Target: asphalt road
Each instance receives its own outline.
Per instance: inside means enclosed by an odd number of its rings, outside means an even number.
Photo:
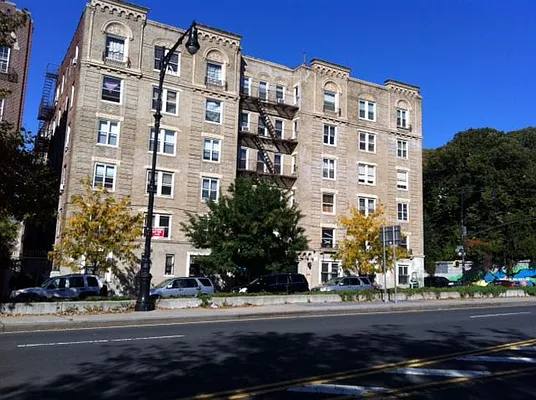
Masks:
[[[455,399],[527,399],[536,397],[536,306],[455,310],[276,319],[135,327],[0,334],[0,399],[202,399],[326,399],[355,398],[366,393],[368,398]]]

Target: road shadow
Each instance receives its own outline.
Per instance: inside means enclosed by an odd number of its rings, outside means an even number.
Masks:
[[[1,385],[0,398],[7,400],[52,399],[56,400],[113,399],[176,399],[200,394],[309,377],[357,369],[394,361],[430,357],[488,346],[495,344],[530,339],[526,335],[514,329],[500,329],[488,338],[481,332],[477,334],[461,326],[452,326],[448,332],[428,330],[422,335],[401,334],[399,324],[376,324],[354,335],[338,334],[323,337],[313,333],[250,332],[222,330],[211,335],[213,339],[194,346],[180,340],[143,346],[129,344],[121,345],[120,355],[115,344],[112,349],[106,345],[94,347],[103,357],[101,362],[79,362],[72,371],[46,383],[33,381],[11,386]],[[514,399],[515,390],[526,391],[528,387],[517,384],[508,395]],[[279,398],[278,394],[264,395],[262,399]],[[419,398],[435,399],[437,394]],[[457,400],[473,398],[456,395]],[[116,355],[106,355],[113,350]]]

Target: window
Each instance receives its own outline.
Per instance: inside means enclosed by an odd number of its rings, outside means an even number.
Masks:
[[[111,120],[100,120],[99,123],[97,143],[107,145],[113,146],[117,146],[118,142],[119,130],[119,122]]]
[[[408,126],[408,111],[404,109],[398,109],[396,110],[397,114],[397,127],[403,128],[407,128]]]
[[[151,234],[153,238],[170,238],[171,219],[171,215],[165,214],[153,214],[153,228]],[[147,227],[147,222],[145,218],[144,227]]]
[[[335,178],[335,160],[333,159],[324,158],[323,161],[323,178],[327,179],[331,179],[334,180]]]
[[[204,139],[203,160],[208,161],[210,161],[219,162],[220,148],[220,140],[216,139],[212,139],[206,138]]]
[[[376,200],[375,198],[363,197],[358,197],[358,209],[361,215],[367,216],[370,215],[376,211]]]
[[[206,79],[206,83],[212,85],[216,85],[220,86],[223,84],[222,73],[222,65],[218,63],[212,62],[207,62]]]
[[[376,141],[376,135],[372,133],[363,132],[359,132],[359,150],[362,151],[375,153]]]
[[[408,213],[408,203],[400,203],[400,201],[397,205],[397,217],[398,221],[401,221],[406,222],[409,220]]]
[[[275,122],[275,129],[276,135],[279,139],[283,139],[283,138],[284,125],[283,120],[280,120],[276,119]]]
[[[328,91],[325,91],[324,94],[324,108],[323,106],[324,111],[328,111],[335,112],[336,108],[336,93]]]
[[[277,174],[282,174],[282,155],[278,154],[275,154],[274,157],[274,173]]]
[[[210,122],[217,123],[221,123],[221,101],[217,100],[209,99],[206,100],[205,121]]]
[[[258,151],[257,154],[257,166],[256,168],[257,172],[265,173],[267,170],[267,168],[264,161],[264,157],[262,151]]]
[[[4,107],[5,103],[5,99],[1,98],[3,99],[0,99],[0,120],[4,119],[3,118]]]
[[[375,121],[376,115],[376,103],[364,100],[360,100],[359,103],[359,118],[368,120]]]
[[[87,276],[86,278],[88,286],[91,287],[99,287],[99,284],[97,278],[92,276]]]
[[[322,262],[321,271],[321,282],[324,283],[328,282],[332,279],[340,276],[339,267],[339,263],[335,262]]]
[[[215,201],[218,199],[219,187],[219,179],[214,178],[202,177],[202,190],[201,197],[203,201],[210,199]]]
[[[177,91],[170,90],[166,89],[163,89],[162,98],[162,111],[170,114],[177,115],[178,108],[177,105],[178,94]],[[158,104],[158,88],[153,86],[152,109],[156,111]]]
[[[399,139],[397,141],[397,157],[400,158],[407,159],[408,157],[408,141]]]
[[[120,79],[108,76],[103,76],[103,82],[101,98],[102,100],[114,102],[119,103],[121,102],[121,92],[122,80]]]
[[[329,145],[336,145],[336,127],[332,125],[326,124],[324,124],[324,128],[323,143]]]
[[[300,101],[299,86],[295,85],[297,86],[294,86],[294,104],[298,104]]]
[[[404,190],[408,190],[408,186],[409,186],[408,182],[409,174],[407,171],[397,170],[397,189]]]
[[[276,88],[276,99],[277,103],[284,103],[284,101],[285,95],[284,97],[285,90],[284,86],[280,85],[277,85]]]
[[[407,285],[409,281],[408,268],[408,266],[406,265],[399,265],[398,268],[398,283],[401,285]]]
[[[156,189],[155,196],[171,197],[173,194],[173,173],[156,170],[155,181]],[[147,181],[146,192],[149,193],[150,189],[151,172],[149,169],[147,172]]]
[[[180,53],[174,52],[170,58],[167,69],[166,74],[179,75],[179,57]],[[155,46],[154,53],[154,70],[160,70],[161,66],[161,62],[164,56],[168,51],[164,47],[160,46]]]
[[[71,93],[69,105],[69,108],[72,108],[74,100],[75,88],[75,87],[73,84],[71,87]]]
[[[0,49],[0,73],[7,73],[9,68],[10,54],[10,48],[5,46],[1,46]]]
[[[322,238],[321,247],[324,248],[333,248],[334,246],[334,228],[322,228]]]
[[[293,123],[292,139],[296,139],[298,135],[299,127],[299,120],[294,120]]]
[[[107,59],[122,62],[125,58],[125,42],[124,38],[121,38],[113,36],[107,35],[106,40],[106,51],[105,55]]]
[[[175,155],[176,151],[176,133],[177,132],[165,129],[161,129],[158,136],[157,151],[158,154],[162,154]],[[150,131],[149,146],[149,151],[154,151],[154,143],[155,131],[152,127]]]
[[[263,81],[260,81],[259,84],[259,98],[262,100],[267,100],[268,98],[268,83]]]
[[[358,183],[362,184],[371,185],[375,185],[376,179],[376,166],[368,164],[360,163],[358,165]]]
[[[83,277],[70,277],[68,280],[69,284],[69,288],[85,288],[85,282]]]
[[[250,130],[249,126],[250,124],[250,114],[246,112],[241,112],[240,117],[240,127],[241,131],[245,132],[249,132]]]
[[[296,174],[297,170],[297,157],[296,155],[292,155],[291,162],[291,168],[292,174]]]
[[[322,195],[322,212],[332,214],[334,214],[335,210],[335,195],[336,194],[332,193],[323,192]]]
[[[166,275],[170,276],[174,275],[174,268],[175,258],[174,254],[166,254],[165,265],[164,275]]]
[[[248,149],[246,148],[241,147],[239,151],[239,157],[238,164],[238,168],[241,169],[245,170],[248,169]]]
[[[68,125],[66,131],[64,143],[64,152],[67,152],[69,148],[70,137],[71,133],[71,127],[72,126]]]
[[[115,179],[116,171],[116,166],[114,165],[100,163],[96,163],[95,165],[93,181],[93,188],[103,187],[112,191],[114,190]]]
[[[259,114],[258,121],[258,132],[257,132],[259,136],[268,136],[268,133],[266,124],[264,118],[260,115]]]
[[[251,95],[251,78],[247,77],[243,77],[242,81],[242,85],[241,90],[242,94],[247,95]]]

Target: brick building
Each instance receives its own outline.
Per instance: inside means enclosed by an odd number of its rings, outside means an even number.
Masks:
[[[351,77],[349,68],[317,59],[294,68],[243,55],[240,35],[201,25],[199,31],[200,50],[194,57],[182,48],[174,55],[164,83],[161,133],[158,148],[155,226],[161,235],[153,240],[152,267],[153,283],[159,282],[168,276],[196,275],[198,258],[207,252],[191,247],[180,228],[186,211],[203,213],[206,209],[203,199],[219,197],[237,176],[256,174],[271,178],[292,192],[305,217],[303,221],[311,248],[301,255],[298,270],[306,275],[311,286],[343,272],[332,254],[342,236],[336,225],[337,215],[346,212],[348,204],[357,204],[365,214],[383,203],[389,224],[400,225],[413,258],[399,262],[399,282],[404,286],[412,275],[423,281],[422,165],[422,133],[421,98],[418,87],[390,80],[383,85],[367,82]],[[80,179],[90,176],[94,185],[103,185],[118,195],[131,195],[134,211],[145,212],[147,204],[147,183],[154,143],[151,137],[160,59],[165,48],[170,48],[183,30],[147,19],[148,9],[117,0],[91,0],[86,6],[58,74],[52,112],[46,123],[45,136],[62,148],[62,179],[56,238],[60,235],[66,219],[72,213],[71,196],[81,192]]]
[[[0,46],[0,89],[4,89],[10,92],[4,99],[0,99],[0,118],[11,123],[17,131],[21,129],[22,125],[25,96],[33,31],[33,21],[29,17],[26,24],[10,34],[14,43],[10,46]],[[12,3],[4,1],[0,1],[0,12],[7,16],[21,11]]]

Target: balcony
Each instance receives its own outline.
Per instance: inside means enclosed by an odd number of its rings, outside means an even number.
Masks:
[[[292,119],[299,108],[298,104],[295,103],[291,94],[286,88],[266,89],[257,85],[251,85],[248,87],[241,87],[240,93],[241,97],[241,103],[243,108],[253,111],[258,111],[258,107],[257,100],[260,100],[264,106],[268,110],[272,113],[276,113],[281,116],[288,119]]]
[[[271,137],[268,131],[268,127],[263,127],[262,125],[250,123],[251,124],[241,123],[239,126],[239,132],[242,142],[246,147],[255,148],[254,138],[260,139],[264,144],[273,146],[273,151],[285,154],[292,154],[297,146],[298,142],[297,138],[293,138],[291,132],[286,130],[281,133],[281,137],[276,141]],[[278,135],[278,131],[276,129],[276,135]]]
[[[277,183],[280,187],[291,188],[295,182],[297,178],[297,174],[288,175],[280,173],[276,173],[272,174],[261,164],[255,164],[255,169],[249,169],[245,168],[245,164],[244,160],[240,160],[239,165],[237,169],[237,176],[256,179],[254,178],[268,179],[272,180]],[[273,166],[277,168],[277,164]],[[283,168],[280,165],[279,168]]]

